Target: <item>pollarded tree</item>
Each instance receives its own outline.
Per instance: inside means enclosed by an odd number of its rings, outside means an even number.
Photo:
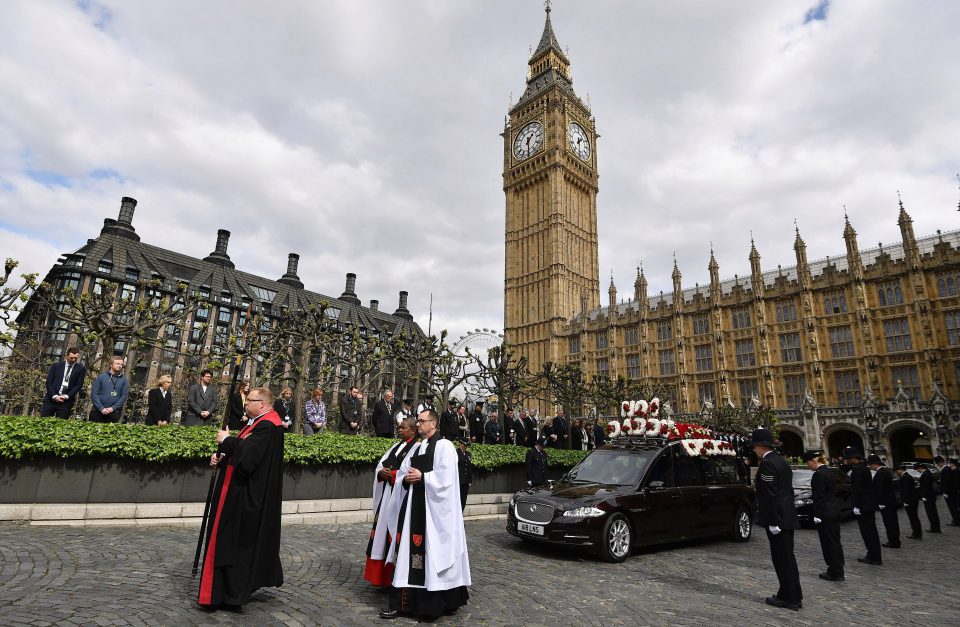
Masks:
[[[19,264],[17,260],[8,257],[5,263],[3,276],[0,280],[0,325],[0,356],[5,355],[12,347],[15,339],[16,331],[15,324],[12,320],[20,310],[20,304],[28,301],[30,295],[37,286],[36,280],[38,275],[34,273],[19,275],[23,282],[17,287],[8,286],[12,273]]]
[[[521,399],[534,394],[538,391],[538,377],[530,373],[526,358],[513,353],[507,344],[488,349],[486,356],[474,355],[473,360],[477,370],[470,375],[473,388],[482,395],[492,395],[497,397],[499,407],[505,409]]]

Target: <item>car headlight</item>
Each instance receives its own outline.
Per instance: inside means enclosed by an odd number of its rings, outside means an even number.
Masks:
[[[510,508],[515,508],[516,504],[517,496],[515,495],[517,494],[513,495],[510,501]]]
[[[582,507],[566,511],[563,514],[564,517],[595,517],[604,515],[606,512],[595,507]]]

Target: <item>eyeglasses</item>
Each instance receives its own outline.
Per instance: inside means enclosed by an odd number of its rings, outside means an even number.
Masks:
[[[247,403],[254,402],[263,402],[262,399],[256,398],[258,399],[249,398],[249,396],[246,400]]]
[[[417,424],[420,424],[426,422],[436,422],[436,420],[431,418],[427,418],[429,419],[422,420],[418,419],[416,420]]]

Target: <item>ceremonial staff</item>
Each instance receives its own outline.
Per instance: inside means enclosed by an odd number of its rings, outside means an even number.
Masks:
[[[213,468],[202,519],[191,575],[192,577],[196,576],[204,542],[204,538],[210,513],[214,489],[220,468],[219,464]],[[252,304],[248,305],[246,320],[241,337],[237,338],[236,354],[229,395],[236,389],[245,350],[243,340],[246,336],[248,328],[252,318]],[[229,396],[226,404],[220,430],[226,429],[228,425],[230,409],[230,401]]]

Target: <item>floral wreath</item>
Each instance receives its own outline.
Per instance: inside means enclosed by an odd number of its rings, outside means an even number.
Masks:
[[[650,400],[626,401],[621,402],[621,420],[609,420],[607,427],[607,433],[610,438],[625,436],[657,437],[683,441],[682,448],[689,456],[736,456],[736,449],[731,443],[715,439],[713,431],[704,426],[686,423],[676,423],[669,417],[660,418],[660,400],[656,397]]]

